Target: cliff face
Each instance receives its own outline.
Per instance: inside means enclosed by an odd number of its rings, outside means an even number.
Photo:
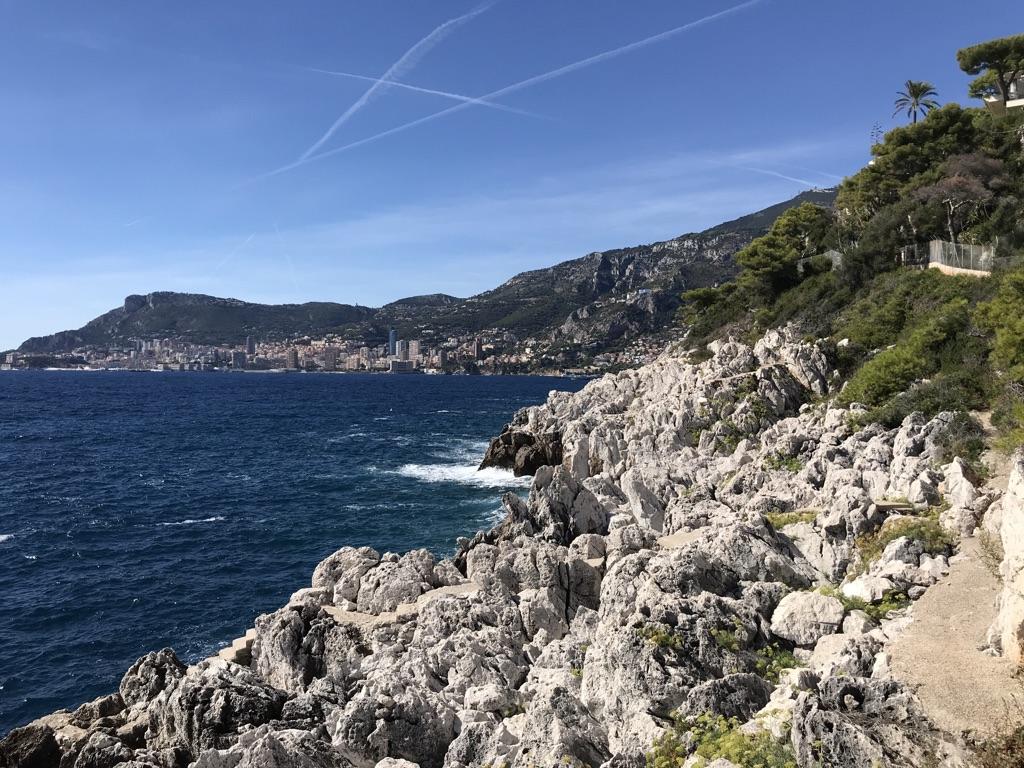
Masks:
[[[943,446],[953,414],[909,418],[897,429],[852,426],[853,411],[830,407],[826,399],[839,382],[821,348],[785,331],[770,331],[756,346],[715,342],[710,360],[692,364],[685,352],[671,350],[650,366],[594,381],[578,394],[552,393],[546,404],[520,411],[489,453],[491,463],[511,463],[532,445],[536,473],[527,499],[508,494],[504,522],[459,543],[455,557],[439,561],[423,549],[399,555],[345,547],[317,566],[311,584],[218,657],[187,668],[168,649],[142,658],[128,671],[117,694],[43,719],[0,742],[0,765],[89,765],[124,765],[132,768],[320,766],[482,768],[486,766],[641,767],[654,744],[679,765],[697,744],[685,730],[720,715],[740,723],[735,735],[788,755],[799,767],[962,765],[960,746],[934,726],[910,689],[890,676],[884,647],[907,624],[907,608],[946,573],[958,537],[972,533],[997,494],[974,486]],[[1017,501],[1002,502],[1002,522],[1023,514]]]

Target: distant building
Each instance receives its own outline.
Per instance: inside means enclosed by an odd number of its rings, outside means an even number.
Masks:
[[[328,347],[324,349],[324,371],[337,371],[338,355],[339,353],[337,348],[333,347]]]
[[[1009,84],[1007,98],[1003,99],[1002,95],[988,96],[984,97],[985,105],[989,112],[997,116],[1003,116],[1009,111],[1024,109],[1024,73],[1015,80]]]
[[[251,356],[255,356],[256,347],[255,340],[251,336],[247,336],[245,346],[247,355]]]
[[[231,352],[231,368],[238,370],[244,370],[247,365],[247,356],[246,352],[236,350]]]
[[[388,343],[388,356],[395,356],[397,352],[398,334],[396,330],[392,328],[389,332]]]
[[[481,339],[478,337],[474,339],[472,346],[472,355],[474,359],[478,360],[482,359],[483,355],[483,350],[482,343]]]
[[[292,347],[287,350],[286,355],[286,368],[291,369],[298,369],[299,365],[298,352],[296,348]]]
[[[414,362],[409,360],[391,360],[389,366],[389,373],[412,373],[416,371]]]
[[[349,371],[356,371],[360,370],[361,366],[361,358],[355,355],[351,355],[346,359],[345,364],[345,369]]]
[[[421,343],[417,340],[408,341],[408,358],[414,362],[417,362],[421,356]]]
[[[410,361],[410,355],[409,342],[400,339],[397,343],[397,349],[393,354],[399,361]]]

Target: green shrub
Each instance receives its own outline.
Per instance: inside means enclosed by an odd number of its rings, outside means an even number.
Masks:
[[[739,730],[740,723],[735,719],[727,719],[721,716],[701,715],[688,725],[678,721],[672,730],[656,742],[647,756],[647,768],[680,768],[691,753],[695,753],[707,763],[720,758],[729,760],[742,768],[797,768],[796,759],[788,743],[778,742],[767,732],[748,735]]]
[[[771,470],[784,470],[795,473],[800,471],[803,467],[802,461],[795,457],[784,457],[774,453],[766,456],[763,462],[764,466]]]
[[[913,381],[938,370],[940,348],[966,327],[968,318],[966,299],[954,299],[937,310],[930,319],[909,333],[906,338],[894,346],[884,350],[863,365],[854,375],[839,396],[839,401],[844,404],[859,402],[869,405],[879,405],[907,389]]]
[[[637,630],[638,634],[646,641],[651,644],[661,648],[669,648],[677,650],[681,650],[685,644],[685,639],[681,634],[661,625],[646,625]]]
[[[791,651],[781,648],[776,644],[759,649],[757,653],[756,670],[765,680],[773,684],[777,683],[782,672],[786,669],[797,667],[798,663]]]
[[[739,651],[742,644],[735,631],[719,628],[711,631],[711,636],[721,648],[735,653]]]
[[[894,519],[876,532],[859,537],[856,541],[856,546],[860,555],[861,566],[864,570],[881,555],[887,545],[898,538],[903,537],[919,541],[923,544],[925,552],[932,554],[945,554],[954,547],[956,541],[939,523],[939,508],[934,508],[924,515]]]
[[[1024,269],[1018,269],[1004,275],[1000,281],[998,289],[993,299],[978,306],[975,316],[977,323],[994,335],[991,354],[992,365],[1003,371],[1014,381],[1024,381],[1024,314],[1021,310],[1024,305]]]
[[[928,419],[942,411],[954,410],[958,411],[979,410],[987,407],[988,397],[985,384],[986,378],[979,370],[973,369],[941,374],[931,380],[912,387],[856,419],[856,425],[861,426],[877,422],[888,428],[897,428],[912,412],[922,412]]]
[[[957,412],[947,426],[943,427],[935,437],[936,444],[940,451],[937,459],[947,462],[956,457],[962,458],[971,468],[977,476],[982,477],[988,473],[981,461],[981,456],[986,447],[984,427],[975,419],[967,413]]]
[[[869,603],[862,599],[845,595],[839,588],[833,585],[828,585],[818,589],[819,593],[836,598],[841,602],[846,612],[857,610],[862,611],[875,621],[881,621],[892,611],[902,609],[910,603],[909,598],[905,593],[894,590],[890,590],[884,594],[882,600],[877,603]]]

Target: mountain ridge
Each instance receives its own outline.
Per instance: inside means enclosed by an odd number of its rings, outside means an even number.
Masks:
[[[438,293],[400,298],[379,308],[331,302],[271,305],[206,295],[163,291],[127,296],[123,304],[77,328],[27,339],[16,350],[22,354],[54,355],[90,347],[116,346],[132,339],[173,338],[195,344],[242,344],[247,336],[274,341],[329,334],[352,340],[383,341],[392,326],[408,337],[439,337],[473,334],[488,329],[499,329],[520,338],[531,337],[560,348],[599,347],[659,330],[671,321],[681,290],[715,284],[735,275],[734,254],[766,229],[782,211],[806,201],[831,206],[835,190],[808,190],[788,200],[696,233],[689,233],[669,240],[594,252],[544,268],[520,272],[493,289],[465,298]]]

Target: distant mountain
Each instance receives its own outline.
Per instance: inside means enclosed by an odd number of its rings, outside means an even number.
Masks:
[[[619,341],[660,330],[671,322],[682,291],[726,281],[736,273],[735,252],[765,231],[784,210],[807,201],[830,206],[836,196],[834,190],[812,190],[787,201],[701,232],[663,242],[594,253],[547,268],[521,273],[494,289],[463,300],[443,293],[410,297],[376,308],[324,302],[282,305],[267,305],[195,294],[161,292],[127,297],[123,306],[106,313],[78,329],[26,340],[17,351],[26,354],[55,354],[85,347],[117,346],[132,338],[173,339],[199,344],[241,344],[248,335],[260,340],[284,340],[295,337],[334,334],[351,339],[382,341],[391,326],[408,338],[442,338],[494,328],[564,349],[585,348],[595,352]]]

